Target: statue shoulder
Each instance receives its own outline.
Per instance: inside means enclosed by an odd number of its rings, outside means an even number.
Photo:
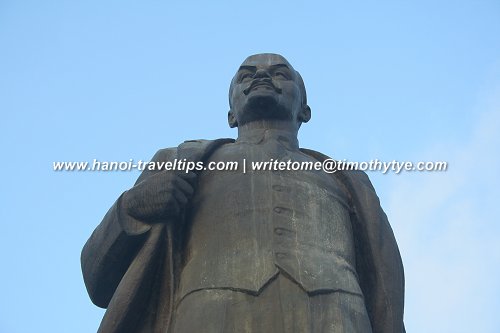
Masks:
[[[346,178],[353,184],[357,187],[361,186],[373,192],[375,192],[375,190],[369,178],[369,177],[365,171],[357,170],[346,170],[344,171],[340,171],[342,175]]]
[[[172,147],[168,148],[163,148],[158,150],[151,159],[151,161],[157,162],[162,161],[167,161],[171,159],[175,156],[177,151],[177,147]]]
[[[160,162],[167,161],[171,160],[175,158],[179,150],[179,148],[184,149],[188,147],[193,148],[199,147],[213,141],[214,140],[195,139],[197,140],[186,140],[176,147],[169,147],[160,149],[155,153],[151,159],[151,161],[156,162]]]
[[[216,149],[225,144],[232,143],[234,142],[234,139],[228,138],[223,138],[211,140],[203,139],[187,140],[182,143],[176,147],[163,148],[158,150],[151,160],[156,162],[159,161],[168,161],[178,157],[190,159],[199,159],[207,153],[212,153]],[[180,153],[183,156],[179,156]]]

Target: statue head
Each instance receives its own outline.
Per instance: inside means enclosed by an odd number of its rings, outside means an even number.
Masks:
[[[269,119],[289,121],[295,123],[298,129],[302,123],[309,121],[311,114],[307,101],[305,86],[300,75],[282,55],[265,53],[250,56],[244,61],[231,81],[229,92],[229,98],[230,110],[228,114],[228,120],[230,127],[237,127],[253,121]]]

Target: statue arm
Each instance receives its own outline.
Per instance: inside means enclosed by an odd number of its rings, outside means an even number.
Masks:
[[[356,263],[359,282],[365,298],[365,303],[371,320],[373,333],[385,333],[389,332],[398,333],[405,332],[403,320],[404,302],[404,272],[400,253],[393,232],[386,215],[380,205],[379,199],[367,175],[363,172],[356,171],[347,176],[347,184],[352,195],[352,201],[354,206],[353,229],[356,245]]]
[[[107,307],[119,283],[145,240],[152,225],[141,221],[129,215],[122,207],[123,193],[109,210],[84,246],[81,257],[82,272],[87,290],[93,303],[100,307]],[[155,154],[151,161],[166,161],[172,159],[175,153],[175,149],[162,149]],[[135,185],[159,171],[144,170],[136,182]]]

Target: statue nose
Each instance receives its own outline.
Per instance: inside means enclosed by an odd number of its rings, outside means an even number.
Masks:
[[[258,69],[255,74],[254,77],[255,78],[269,78],[271,77],[268,72],[267,70],[263,69]]]

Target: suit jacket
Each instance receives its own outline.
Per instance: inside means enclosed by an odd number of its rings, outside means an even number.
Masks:
[[[180,273],[180,230],[176,226],[182,225],[182,221],[165,221],[165,223],[149,225],[122,213],[120,196],[110,209],[83,248],[81,259],[84,279],[90,297],[96,305],[107,309],[98,331],[104,333],[163,333],[170,323],[175,293]],[[358,171],[339,171],[331,175],[338,178],[348,193],[353,212],[351,217],[356,251],[356,270],[374,333],[404,333],[403,315],[404,297],[404,276],[401,258],[393,233],[386,216],[380,206],[379,200],[366,174]],[[230,139],[186,141],[177,148],[162,149],[155,154],[152,161],[166,161],[184,158],[191,161],[205,161],[220,145],[235,141]],[[300,149],[321,162],[329,157],[312,150]],[[138,183],[158,171],[145,170],[136,182]]]

